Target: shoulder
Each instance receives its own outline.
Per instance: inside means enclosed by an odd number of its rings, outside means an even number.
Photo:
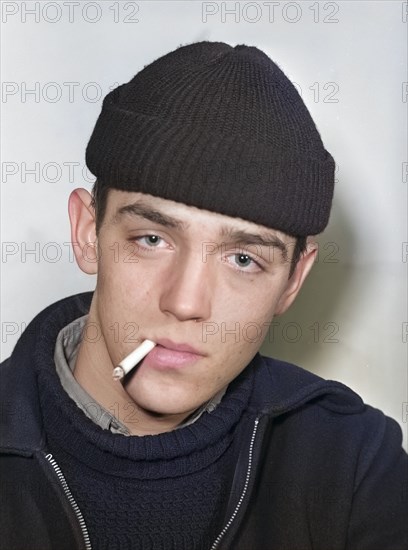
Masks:
[[[365,403],[361,397],[349,387],[337,381],[326,380],[293,364],[261,356],[256,372],[254,398],[259,412],[269,417],[272,422],[282,430],[290,430],[296,439],[296,446],[303,449],[316,447],[337,449],[347,453],[353,448],[360,454],[359,463],[362,472],[370,466],[370,462],[380,449],[391,448],[396,452],[402,451],[402,429],[396,421],[388,417],[381,411]]]
[[[302,409],[306,406],[319,406],[340,414],[352,414],[362,412],[364,408],[364,404],[360,396],[347,386],[340,382],[332,380],[326,380],[296,365],[287,362],[266,357],[260,356],[255,361],[255,383],[254,398],[261,410],[274,416]]]
[[[402,463],[407,463],[407,456],[402,447],[402,429],[395,420],[386,416],[383,412],[363,402],[362,398],[347,386],[339,382],[326,380],[292,364],[263,357],[264,364],[262,376],[263,390],[271,397],[262,411],[269,419],[273,436],[269,441],[273,448],[286,449],[286,456],[300,456],[316,465],[320,464],[321,471],[329,471],[333,468],[340,470],[351,468],[355,471],[355,488],[363,481],[369,471],[381,464],[383,468],[400,468]]]
[[[367,404],[349,388],[337,382],[326,381],[293,365],[268,359],[266,368],[270,381],[266,385],[267,375],[263,372],[264,392],[274,396],[263,411],[260,421],[259,464],[259,488],[260,514],[280,513],[286,506],[285,522],[293,521],[294,528],[306,541],[311,532],[322,534],[321,528],[327,529],[322,547],[329,547],[338,536],[339,546],[362,550],[377,548],[406,549],[406,501],[408,457],[402,447],[402,431],[398,423],[379,410]]]

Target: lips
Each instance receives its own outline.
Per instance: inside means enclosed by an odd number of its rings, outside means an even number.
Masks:
[[[168,339],[158,339],[154,341],[157,343],[156,344],[164,348],[175,351],[180,352],[186,352],[198,355],[204,355],[190,345],[182,343],[179,344],[175,343]]]
[[[170,369],[176,369],[192,365],[205,356],[190,345],[182,343],[175,343],[167,339],[157,339],[155,348],[147,355],[143,362],[144,367],[163,370]]]

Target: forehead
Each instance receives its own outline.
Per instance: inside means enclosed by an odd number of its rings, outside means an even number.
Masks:
[[[267,237],[276,237],[285,243],[291,243],[295,238],[280,231],[242,219],[228,216],[170,200],[138,192],[129,192],[111,189],[108,196],[106,216],[108,223],[114,225],[127,222],[136,216],[145,217],[141,214],[148,211],[155,213],[156,222],[185,232],[198,226],[203,226],[223,234],[227,234],[231,231],[249,232]]]

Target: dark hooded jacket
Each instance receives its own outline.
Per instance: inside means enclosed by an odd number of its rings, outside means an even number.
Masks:
[[[407,494],[408,458],[401,446],[401,430],[396,422],[363,402],[353,391],[338,382],[326,381],[293,365],[257,355],[248,368],[256,369],[255,383],[249,407],[242,417],[234,442],[237,457],[222,527],[209,550],[404,550],[408,549]],[[61,328],[88,311],[92,294],[84,293],[49,306],[35,318],[21,337],[11,357],[1,365],[1,428],[0,461],[1,469],[0,546],[6,550],[71,550],[92,548],[84,519],[65,481],[64,474],[50,457],[43,425],[37,381],[33,364],[39,331],[47,331],[47,318],[56,314]]]

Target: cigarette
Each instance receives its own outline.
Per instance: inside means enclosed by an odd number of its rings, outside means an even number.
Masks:
[[[120,380],[134,368],[156,345],[155,342],[148,340],[144,340],[141,345],[134,350],[120,362],[118,366],[114,368],[113,373],[113,380]]]

